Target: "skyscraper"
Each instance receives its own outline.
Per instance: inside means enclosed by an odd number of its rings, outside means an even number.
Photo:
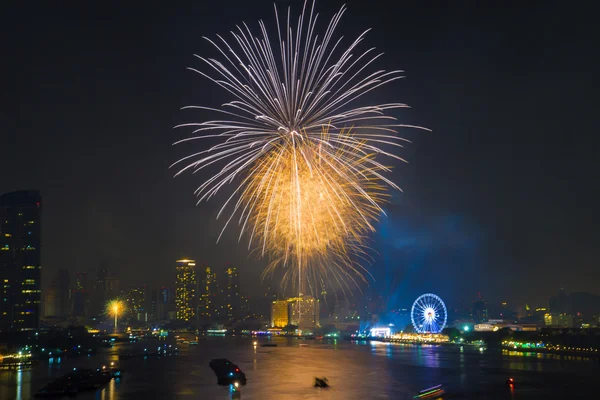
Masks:
[[[127,292],[125,300],[127,305],[127,312],[134,318],[140,320],[145,320],[146,316],[145,315],[146,286],[145,284],[139,284],[137,285],[132,285]]]
[[[217,296],[219,293],[216,274],[211,267],[207,266],[206,267],[202,267],[200,272],[201,276],[199,283],[199,299],[198,314],[201,319],[211,319],[219,316],[219,303]]]
[[[240,298],[240,280],[237,268],[228,265],[225,270],[226,284],[224,290],[227,320],[230,320],[238,318],[240,314],[241,303]]]
[[[290,321],[292,325],[296,325],[301,329],[312,329],[320,327],[319,300],[310,296],[305,295],[297,298],[287,299],[290,303],[291,314]]]
[[[106,303],[111,300],[118,298],[121,294],[119,289],[120,283],[117,275],[115,272],[109,273],[107,269],[103,267],[98,269],[96,282],[94,283],[92,299],[92,314],[97,315],[104,314]]]
[[[47,292],[45,293],[44,310],[44,316],[64,317],[69,314],[69,281],[70,279],[68,270],[61,268],[56,273],[52,280]]]
[[[286,300],[274,300],[271,305],[271,327],[276,328],[274,327],[283,328],[289,324],[290,310],[290,303]]]
[[[38,328],[40,311],[41,285],[41,196],[38,191],[17,191],[0,196],[0,281],[2,285],[2,290],[0,302],[0,330],[33,330]]]
[[[164,320],[168,319],[168,314],[172,309],[171,305],[173,304],[172,297],[172,291],[167,288],[162,286],[158,293],[157,304],[157,320]]]
[[[478,294],[478,299],[473,302],[472,315],[473,320],[478,323],[485,322],[488,318],[488,314],[487,305],[481,296],[481,294]]]
[[[76,275],[75,284],[71,294],[72,298],[72,315],[75,317],[83,317],[89,315],[89,288],[88,277],[86,272],[78,272]]]
[[[158,294],[156,290],[152,290],[151,289],[149,298],[146,303],[147,304],[148,314],[151,321],[158,319]]]
[[[195,260],[183,259],[176,262],[176,319],[187,321],[191,320],[195,317],[196,305],[196,296],[197,282]]]

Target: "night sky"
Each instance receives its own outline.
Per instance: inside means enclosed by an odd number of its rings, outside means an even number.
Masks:
[[[367,96],[369,103],[406,102],[414,108],[393,114],[404,123],[424,125],[434,132],[403,131],[414,142],[402,154],[411,164],[397,166],[393,177],[405,191],[396,195],[373,240],[376,262],[372,267],[377,291],[387,286],[398,305],[410,303],[417,295],[429,291],[439,294],[451,306],[474,299],[478,292],[491,301],[529,302],[540,306],[563,285],[567,291],[597,291],[600,280],[600,187],[598,123],[598,54],[594,12],[563,2],[364,2],[352,0],[339,28],[347,43],[365,29],[373,27],[365,43],[387,53],[376,68],[405,70],[407,77]],[[245,242],[238,244],[234,227],[217,246],[215,240],[224,221],[215,221],[218,200],[197,206],[193,192],[202,177],[189,174],[175,179],[169,165],[201,144],[170,146],[191,132],[172,128],[177,124],[211,117],[180,111],[180,107],[191,104],[215,107],[230,99],[217,86],[184,68],[202,66],[193,54],[217,56],[202,36],[225,35],[243,20],[254,28],[261,17],[275,35],[272,1],[192,2],[157,6],[90,4],[52,2],[52,6],[3,6],[1,21],[3,28],[0,103],[0,193],[21,189],[41,189],[43,198],[43,259],[45,286],[58,267],[80,272],[103,266],[118,272],[124,282],[144,281],[154,285],[172,283],[175,260],[185,256],[215,266],[229,262],[240,266],[243,282],[242,292],[255,295],[263,262],[249,259]],[[321,25],[343,4],[336,1],[317,1]],[[276,2],[281,7],[291,4],[299,13],[300,1]]]

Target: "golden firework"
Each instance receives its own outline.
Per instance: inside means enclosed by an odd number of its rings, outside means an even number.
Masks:
[[[343,288],[349,288],[348,282],[358,283],[357,279],[365,281],[364,269],[358,261],[370,258],[365,250],[368,233],[375,230],[373,224],[382,212],[380,205],[387,199],[386,187],[379,172],[385,167],[376,162],[373,154],[369,153],[348,133],[336,136],[349,145],[330,146],[330,136],[325,131],[319,140],[308,140],[306,135],[298,134],[284,141],[277,148],[264,155],[250,171],[241,199],[244,210],[241,221],[251,237],[250,242],[261,255],[268,257],[270,263],[266,270],[267,274],[282,270],[284,284],[291,282],[299,284],[298,291],[302,290],[303,281],[312,286],[328,280],[336,281]]]
[[[114,328],[116,333],[118,326],[118,317],[123,315],[126,308],[125,304],[122,300],[118,299],[114,299],[106,302],[106,314],[114,317]]]

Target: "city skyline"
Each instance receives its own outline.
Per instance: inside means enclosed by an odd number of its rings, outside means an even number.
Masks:
[[[580,398],[597,396],[600,358],[600,137],[597,133],[598,19],[588,3],[508,0],[500,2],[317,0],[232,0],[228,2],[8,2],[2,6],[3,41],[0,106],[0,400],[77,396],[104,399],[335,398],[452,399]]]
[[[360,26],[375,27],[370,34],[391,65],[405,69],[407,77],[379,95],[388,100],[397,90],[413,108],[410,113],[397,115],[405,121],[433,128],[433,133],[411,135],[412,144],[402,152],[411,161],[394,172],[405,193],[395,196],[378,228],[381,233],[372,237],[374,250],[381,255],[370,269],[375,277],[374,289],[391,291],[402,304],[422,292],[433,291],[457,303],[480,291],[490,298],[511,297],[520,302],[543,302],[548,292],[562,286],[574,291],[593,291],[598,280],[598,210],[592,202],[598,193],[595,165],[599,148],[597,135],[593,135],[591,90],[596,80],[589,31],[593,24],[585,19],[569,29],[558,28],[564,16],[578,14],[577,7],[555,4],[543,6],[509,4],[494,12],[481,5],[462,5],[450,10],[413,4],[403,7],[401,16],[360,11],[360,2],[350,1],[343,31],[352,36]],[[3,94],[2,132],[6,137],[0,159],[0,194],[19,189],[38,188],[44,197],[43,291],[61,267],[74,274],[83,260],[91,268],[119,269],[123,281],[133,280],[140,270],[159,282],[167,280],[172,260],[184,253],[209,266],[230,262],[239,267],[241,279],[258,292],[263,262],[250,257],[233,232],[227,232],[222,243],[215,245],[221,221],[215,221],[215,207],[197,207],[189,189],[192,178],[173,179],[168,167],[180,154],[169,146],[180,135],[170,129],[180,122],[178,107],[195,102],[200,92],[223,100],[214,87],[185,73],[195,54],[208,50],[196,37],[224,31],[242,19],[253,20],[272,14],[271,2],[238,3],[224,22],[217,5],[194,5],[186,14],[171,6],[150,10],[144,19],[130,19],[137,11],[128,5],[115,12],[90,13],[92,6],[75,7],[64,12],[43,7],[29,18],[14,17],[6,26],[16,39],[7,46],[7,57],[22,62],[2,64],[3,76],[10,76]],[[176,27],[146,36],[141,34],[160,24]],[[337,5],[319,4],[322,13],[330,15]],[[18,4],[6,12],[27,15]],[[400,39],[386,42],[386,34]],[[27,165],[19,161],[28,153]]]

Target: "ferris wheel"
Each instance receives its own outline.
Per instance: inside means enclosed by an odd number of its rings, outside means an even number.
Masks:
[[[426,293],[417,298],[412,307],[411,312],[411,320],[415,330],[419,333],[440,333],[445,327],[447,320],[447,311],[444,303],[440,297],[434,294]]]

